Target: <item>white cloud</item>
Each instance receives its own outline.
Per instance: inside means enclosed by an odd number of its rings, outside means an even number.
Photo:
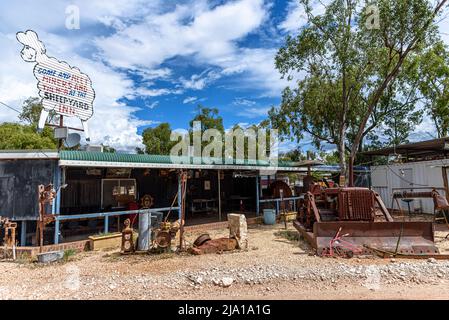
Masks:
[[[144,81],[150,82],[154,80],[169,79],[173,73],[171,69],[167,68],[158,68],[156,69],[139,69],[134,71],[134,73],[140,76],[141,76]]]
[[[275,68],[274,59],[278,49],[245,48],[240,48],[237,53],[232,56],[231,55],[227,61],[220,63],[223,68],[223,73],[228,75],[235,74],[242,74],[235,86],[239,88],[254,89],[260,89],[262,92],[261,96],[274,97],[279,96],[283,89],[288,85],[288,81],[282,80],[279,73]]]
[[[130,68],[143,67],[153,68],[168,59],[177,56],[197,55],[203,59],[225,59],[228,54],[232,53],[235,47],[234,41],[238,40],[260,26],[266,13],[262,0],[241,0],[224,4],[211,9],[206,6],[201,2],[197,4],[176,5],[175,10],[161,14],[149,14],[142,22],[130,25],[110,36],[98,37],[95,41],[101,50],[103,58],[116,67]]]
[[[270,107],[253,107],[249,108],[246,108],[243,110],[237,113],[237,115],[248,118],[252,118],[265,117],[268,115],[268,111],[272,108]]]
[[[254,101],[243,98],[239,98],[239,97],[234,99],[233,104],[239,106],[253,106],[257,103]]]
[[[150,97],[154,97],[171,94],[170,93],[172,92],[168,89],[161,88],[163,89],[148,88],[138,87],[130,94],[127,97],[131,99],[140,96]]]
[[[187,104],[196,102],[197,100],[198,102],[198,98],[196,97],[188,97],[183,100],[183,104]]]
[[[239,0],[230,2],[186,1],[179,5],[170,2],[139,0],[118,0],[113,2],[98,0],[57,1],[44,0],[38,1],[21,0],[13,2],[0,2],[0,44],[2,48],[0,70],[0,100],[17,107],[28,97],[37,95],[36,81],[32,73],[32,65],[20,60],[20,46],[15,39],[15,31],[30,29],[35,29],[47,47],[48,54],[78,67],[91,77],[96,94],[94,105],[94,115],[90,122],[93,143],[105,142],[118,149],[133,148],[142,142],[136,128],[154,122],[136,118],[135,113],[138,109],[123,102],[122,98],[132,99],[140,96],[153,97],[183,93],[187,90],[199,90],[224,77],[232,77],[229,86],[263,90],[263,95],[279,95],[285,85],[274,68],[273,60],[276,50],[260,48],[241,48],[239,41],[260,28],[268,16],[269,6],[262,0]],[[167,68],[164,62],[180,56],[189,59],[194,66],[205,68],[202,73],[179,79],[174,68]],[[69,31],[64,28],[66,6],[73,3],[81,8],[81,30]],[[17,121],[16,113],[1,108],[0,121]],[[171,81],[176,87],[154,86],[157,80]],[[138,75],[142,79],[136,82],[129,75]],[[79,124],[76,119],[67,119],[67,123]],[[97,28],[100,24],[107,28]]]
[[[68,61],[70,65],[79,67],[81,71],[89,75],[92,80],[93,86],[96,92],[96,98],[94,102],[94,115],[89,121],[91,139],[93,143],[101,143],[105,141],[118,149],[132,149],[136,146],[141,145],[141,137],[137,133],[137,128],[152,122],[137,119],[133,114],[137,109],[118,101],[123,97],[134,94],[133,82],[127,76],[108,67],[100,62],[87,59],[73,54],[71,46],[67,44],[65,39],[54,35],[47,37],[44,32],[39,36],[47,47],[48,56],[54,56],[62,60]],[[0,63],[0,99],[6,103],[15,106],[20,105],[28,97],[38,95],[37,82],[33,75],[33,64],[24,62],[20,57],[20,45],[15,38],[14,34],[0,34],[0,45],[3,49],[2,58],[9,63]],[[17,112],[4,112],[3,107],[0,116],[0,121],[18,121]],[[74,118],[66,118],[65,123],[70,126],[80,127],[80,121]],[[60,48],[57,55],[51,49],[55,47]]]
[[[175,10],[161,14],[151,14],[140,23],[133,24],[109,36],[96,38],[95,42],[101,50],[101,56],[109,63],[117,67],[138,69],[145,68],[155,69],[162,63],[177,56],[190,57],[198,64],[218,67],[222,70],[208,68],[205,72],[187,79],[180,78],[181,85],[186,89],[199,90],[203,89],[209,84],[224,76],[241,75],[241,79],[232,84],[237,87],[263,90],[265,96],[279,96],[281,91],[286,85],[286,81],[281,80],[273,61],[277,50],[260,48],[239,48],[236,42],[251,33],[256,31],[266,20],[268,15],[268,8],[262,0],[241,0],[223,4],[212,8],[201,2],[196,6],[189,4],[176,6]]]
[[[221,75],[220,73],[214,70],[207,69],[200,74],[195,74],[190,77],[190,79],[186,79],[182,77],[180,78],[180,82],[183,88],[187,89],[196,90],[201,90],[205,88],[206,86],[219,79],[220,79]]]
[[[303,5],[296,0],[291,0],[293,1],[289,1],[287,8],[287,15],[284,21],[280,22],[279,29],[280,29],[286,32],[294,34],[298,33],[301,27],[307,23],[307,16],[304,9]],[[325,4],[330,1],[326,0],[324,1],[316,1],[312,2],[312,8],[313,6],[312,14],[316,16],[325,13],[325,8],[323,4]]]
[[[149,109],[153,109],[159,105],[159,101],[156,101],[154,102],[149,105],[148,106]]]

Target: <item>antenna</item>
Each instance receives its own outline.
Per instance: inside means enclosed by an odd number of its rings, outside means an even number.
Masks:
[[[76,133],[70,133],[64,141],[64,143],[65,147],[70,148],[74,147],[80,144],[81,138],[80,134]]]

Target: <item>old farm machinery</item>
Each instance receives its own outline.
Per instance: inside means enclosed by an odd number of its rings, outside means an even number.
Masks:
[[[312,185],[310,191],[306,193],[300,204],[297,219],[293,225],[321,256],[344,256],[377,254],[382,256],[425,257],[433,256],[442,257],[434,242],[434,227],[432,222],[394,221],[379,195],[375,192],[366,188],[324,188],[318,185]],[[445,198],[438,195],[440,201]]]

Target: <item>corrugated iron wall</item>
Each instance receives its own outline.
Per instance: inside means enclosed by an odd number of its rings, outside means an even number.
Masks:
[[[440,188],[444,188],[442,172],[442,167],[449,166],[449,159],[406,163],[402,164],[393,164],[377,166],[371,166],[371,172],[372,186],[375,191],[379,193],[388,208],[392,208],[392,200],[393,188],[406,188],[410,187],[425,188],[428,190],[433,187]],[[411,204],[411,210],[418,209],[425,213],[434,214],[434,208],[432,199],[415,199]],[[399,200],[400,205],[404,210],[408,210],[405,202]],[[437,190],[439,193],[444,194],[444,190]],[[394,208],[397,209],[397,204],[394,202]]]
[[[53,183],[55,170],[57,166],[57,160],[14,160],[0,161],[0,216],[11,218],[13,220],[36,220],[38,216],[38,185]]]

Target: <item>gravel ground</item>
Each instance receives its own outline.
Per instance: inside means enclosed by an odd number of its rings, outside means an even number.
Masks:
[[[122,257],[116,250],[97,252],[84,252],[71,257],[68,261],[45,265],[34,263],[0,262],[0,299],[232,299],[432,299],[449,298],[449,261],[385,259],[371,257],[347,259],[321,258],[312,255],[309,246],[304,242],[297,239],[297,232],[291,227],[286,232],[281,224],[273,227],[260,226],[249,229],[250,249],[246,251],[198,256],[192,256],[186,253],[153,255],[143,254]],[[449,242],[443,238],[448,232],[437,232],[437,240],[442,252],[448,252]],[[212,238],[227,236],[227,229],[210,232]],[[189,233],[186,239],[192,242],[198,234]]]

